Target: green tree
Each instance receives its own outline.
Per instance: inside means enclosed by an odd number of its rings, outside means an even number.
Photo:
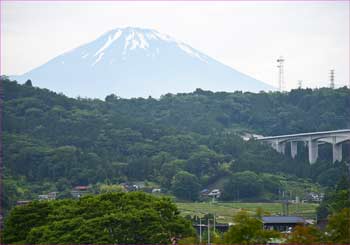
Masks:
[[[45,202],[34,202],[28,205],[14,208],[6,219],[6,227],[4,233],[4,243],[50,244],[94,244],[98,243],[107,244],[163,244],[170,243],[170,237],[186,237],[195,235],[190,223],[180,216],[176,207],[168,198],[157,198],[151,195],[139,192],[125,193],[109,193],[93,196],[86,196],[78,200],[65,200]]]
[[[323,219],[327,217],[328,215],[340,212],[341,210],[345,208],[350,207],[350,198],[349,200],[350,192],[350,184],[348,181],[346,176],[343,176],[337,184],[337,185],[334,191],[328,191],[325,196],[320,205],[317,209],[317,215],[319,219]]]
[[[226,200],[231,200],[239,198],[247,198],[258,197],[261,193],[263,189],[263,183],[260,178],[257,174],[251,171],[245,171],[243,172],[233,173],[229,180],[225,183],[224,187],[223,198]]]
[[[17,207],[12,210],[8,216],[5,221],[5,225],[6,229],[5,229],[3,234],[5,243],[25,243],[27,235],[32,228],[39,227],[45,224],[48,220],[49,213],[51,213],[52,209],[50,205],[46,202],[40,202],[36,201],[26,205]]]
[[[329,235],[329,239],[328,237],[329,242],[333,243],[342,244],[350,244],[350,208],[345,208],[340,211],[341,212],[335,213],[329,217],[329,222],[327,228],[327,232]]]
[[[125,190],[123,186],[119,185],[112,185],[114,184],[110,185],[102,184],[98,186],[100,193],[118,192],[124,192]]]
[[[224,242],[227,244],[265,244],[271,239],[280,237],[280,234],[277,232],[263,229],[263,225],[262,220],[258,217],[251,217],[248,213],[244,211],[239,211],[233,219],[234,224],[229,229],[224,235]]]
[[[200,185],[196,176],[188,172],[184,171],[180,171],[175,175],[173,180],[172,183],[172,190],[175,195],[179,198],[187,200],[191,200],[193,201],[198,199],[199,189],[200,191]]]
[[[294,244],[316,244],[320,242],[322,242],[322,234],[320,230],[313,226],[296,226],[293,231],[289,236],[287,240],[287,243]]]
[[[176,174],[180,169],[179,165],[176,163],[181,160],[177,160],[177,161],[168,162],[163,164],[160,170],[160,174],[161,182],[162,186],[169,188],[171,187],[171,181]]]
[[[32,87],[32,82],[29,78],[25,83],[26,86],[28,86]]]

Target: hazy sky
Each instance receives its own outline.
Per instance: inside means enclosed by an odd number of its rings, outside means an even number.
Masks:
[[[303,87],[329,86],[329,69],[335,69],[335,79],[338,86],[348,84],[350,78],[349,21],[349,1],[275,2],[236,2],[102,2],[1,2],[1,74],[12,75],[22,74],[46,62],[52,58],[78,46],[91,41],[110,29],[129,26],[152,28],[182,41],[227,65],[267,83],[277,86],[277,58],[282,55],[285,59],[285,79],[287,88],[297,87],[297,80],[303,80]]]

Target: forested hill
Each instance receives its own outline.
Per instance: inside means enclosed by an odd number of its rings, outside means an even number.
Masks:
[[[350,90],[346,88],[334,89],[300,89],[285,93],[247,93],[237,92],[231,93],[221,92],[215,93],[198,89],[194,93],[182,94],[166,94],[159,99],[149,98],[122,99],[115,95],[106,96],[105,101],[78,98],[74,99],[42,89],[33,87],[29,81],[24,86],[2,78],[1,85],[4,91],[3,130],[3,137],[5,172],[5,189],[8,205],[17,197],[56,189],[64,196],[72,186],[94,184],[100,182],[116,184],[126,181],[146,180],[156,183],[164,190],[184,199],[196,199],[198,190],[214,184],[225,177],[231,180],[226,183],[233,183],[232,179],[238,178],[258,180],[257,185],[268,182],[268,174],[283,173],[313,180],[328,185],[335,184],[325,175],[339,176],[342,168],[329,164],[330,152],[322,154],[319,162],[310,167],[305,156],[305,149],[301,149],[297,159],[293,160],[277,153],[269,147],[252,140],[245,142],[238,134],[245,132],[272,135],[348,128],[350,115]],[[261,193],[251,193],[250,196],[257,196],[266,191],[276,193],[277,185],[266,185]],[[189,192],[180,188],[182,182],[193,189]]]
[[[249,129],[254,132],[268,135],[328,130],[350,127],[350,92],[346,87],[338,89],[323,88],[314,90],[308,89],[297,89],[287,93],[264,93],[235,92],[233,93],[204,91],[198,88],[194,93],[182,94],[166,94],[158,100],[151,98],[122,99],[113,94],[106,97],[105,103],[99,100],[81,99],[75,100],[49,91],[45,89],[40,89],[29,86],[23,86],[4,80],[5,101],[17,101],[13,106],[20,105],[21,110],[34,109],[49,112],[63,110],[63,113],[74,112],[78,109],[97,119],[103,120],[103,118],[97,117],[99,113],[107,113],[112,116],[118,115],[119,121],[146,124],[154,124],[159,126],[172,127],[178,130],[196,132],[202,134],[206,134],[225,129],[235,129],[240,128]]]

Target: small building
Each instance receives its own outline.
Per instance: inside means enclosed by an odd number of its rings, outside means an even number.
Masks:
[[[120,185],[124,187],[124,189],[128,192],[134,191],[138,191],[141,187],[140,185],[128,183],[121,183]]]
[[[76,188],[75,186],[71,192],[71,195],[76,198],[79,198],[84,195],[88,193],[90,189],[90,187],[88,186],[76,186]]]
[[[155,189],[152,189],[152,193],[161,193],[161,189],[157,188],[153,188]]]
[[[48,194],[38,195],[38,198],[40,201],[45,200],[55,200],[57,195],[57,192],[49,192]]]
[[[210,190],[208,189],[204,189],[200,191],[200,195],[203,196],[207,196],[210,192]]]
[[[87,191],[89,188],[89,186],[76,186],[75,185],[74,190],[83,191]]]
[[[304,226],[306,223],[305,219],[301,217],[293,216],[264,216],[262,217],[263,225],[265,230],[274,230],[282,232],[290,232],[293,230],[295,226],[300,225]]]
[[[221,195],[221,193],[219,189],[213,189],[208,195],[208,196],[216,199],[220,197]]]
[[[58,192],[50,192],[46,195],[48,195],[48,199],[51,200],[56,200],[56,197]]]
[[[41,194],[43,195],[38,195],[38,199],[41,201],[46,200],[48,200],[48,195],[46,194]]]
[[[18,200],[16,203],[17,206],[21,206],[29,204],[31,201],[29,200]]]
[[[311,192],[306,195],[306,200],[310,202],[320,202],[322,201],[324,197],[324,193],[319,193]]]

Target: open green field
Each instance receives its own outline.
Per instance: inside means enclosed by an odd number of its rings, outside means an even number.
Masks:
[[[264,212],[266,212],[272,215],[277,215],[282,213],[282,203],[250,203],[228,202],[221,202],[213,203],[209,202],[183,203],[177,202],[176,204],[180,211],[183,216],[192,215],[203,216],[208,213],[215,213],[218,222],[226,223],[232,221],[234,214],[241,210],[245,210],[253,214],[257,208],[262,208]],[[289,204],[289,215],[296,215],[301,216],[307,218],[315,218],[316,214],[316,208],[319,204],[307,203],[301,204]]]

